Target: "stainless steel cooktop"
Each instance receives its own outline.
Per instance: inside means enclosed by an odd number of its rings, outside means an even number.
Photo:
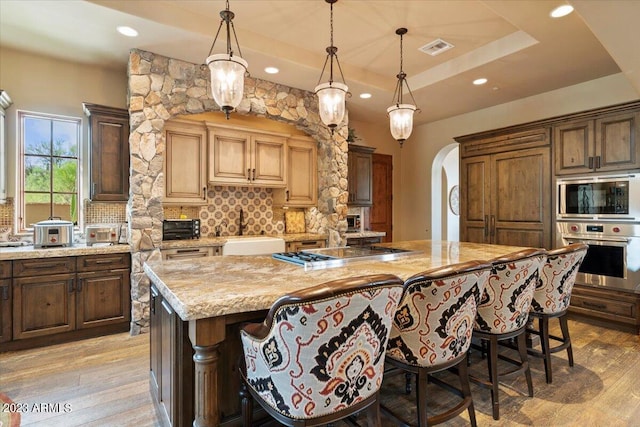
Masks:
[[[413,251],[409,250],[378,246],[347,246],[345,247],[336,247],[304,250],[299,252],[289,252],[275,253],[271,256],[276,259],[302,266],[307,270],[322,269],[336,267],[340,267],[355,261],[369,260],[388,261],[397,259],[402,257],[423,253],[420,251]]]

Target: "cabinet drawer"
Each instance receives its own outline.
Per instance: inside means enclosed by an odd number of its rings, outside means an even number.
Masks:
[[[11,261],[0,261],[0,279],[6,278],[10,278],[11,276]]]
[[[573,295],[571,299],[571,306],[575,308],[580,308],[595,312],[625,317],[631,319],[635,319],[635,303],[624,301],[611,300],[582,295]]]
[[[165,249],[161,251],[163,260],[184,259],[201,258],[203,257],[216,256],[220,255],[220,246],[214,247],[208,247],[186,248]]]
[[[307,241],[300,241],[288,242],[286,246],[287,246],[286,250],[289,252],[295,252],[307,249],[318,248],[324,248],[326,245],[325,240],[309,240]]]
[[[76,268],[76,257],[57,257],[55,258],[47,258],[27,259],[17,260],[13,261],[13,277],[22,277],[46,275],[75,272]]]
[[[78,257],[77,267],[79,272],[89,271],[108,270],[130,268],[130,253],[119,253],[117,254],[106,254],[82,256]]]

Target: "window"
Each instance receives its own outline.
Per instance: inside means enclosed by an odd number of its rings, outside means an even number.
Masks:
[[[19,111],[20,145],[19,203],[19,229],[23,231],[30,228],[33,223],[51,218],[58,218],[78,223],[79,154],[79,145],[81,130],[81,119]]]

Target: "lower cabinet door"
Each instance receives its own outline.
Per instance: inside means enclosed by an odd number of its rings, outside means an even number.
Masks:
[[[0,282],[0,343],[12,340],[11,339],[11,331],[12,319],[11,310],[12,304],[11,279],[1,279]]]
[[[13,278],[13,339],[16,340],[71,331],[75,329],[75,274],[61,274],[57,275],[17,278]]]
[[[126,269],[119,270],[78,273],[77,290],[77,329],[88,328],[130,321],[130,294],[129,290],[130,270]]]

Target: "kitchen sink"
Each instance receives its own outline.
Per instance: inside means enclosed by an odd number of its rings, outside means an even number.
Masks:
[[[271,254],[277,252],[283,252],[285,249],[285,243],[283,239],[274,237],[264,236],[238,236],[236,237],[229,237],[222,247],[222,255],[256,255]]]

